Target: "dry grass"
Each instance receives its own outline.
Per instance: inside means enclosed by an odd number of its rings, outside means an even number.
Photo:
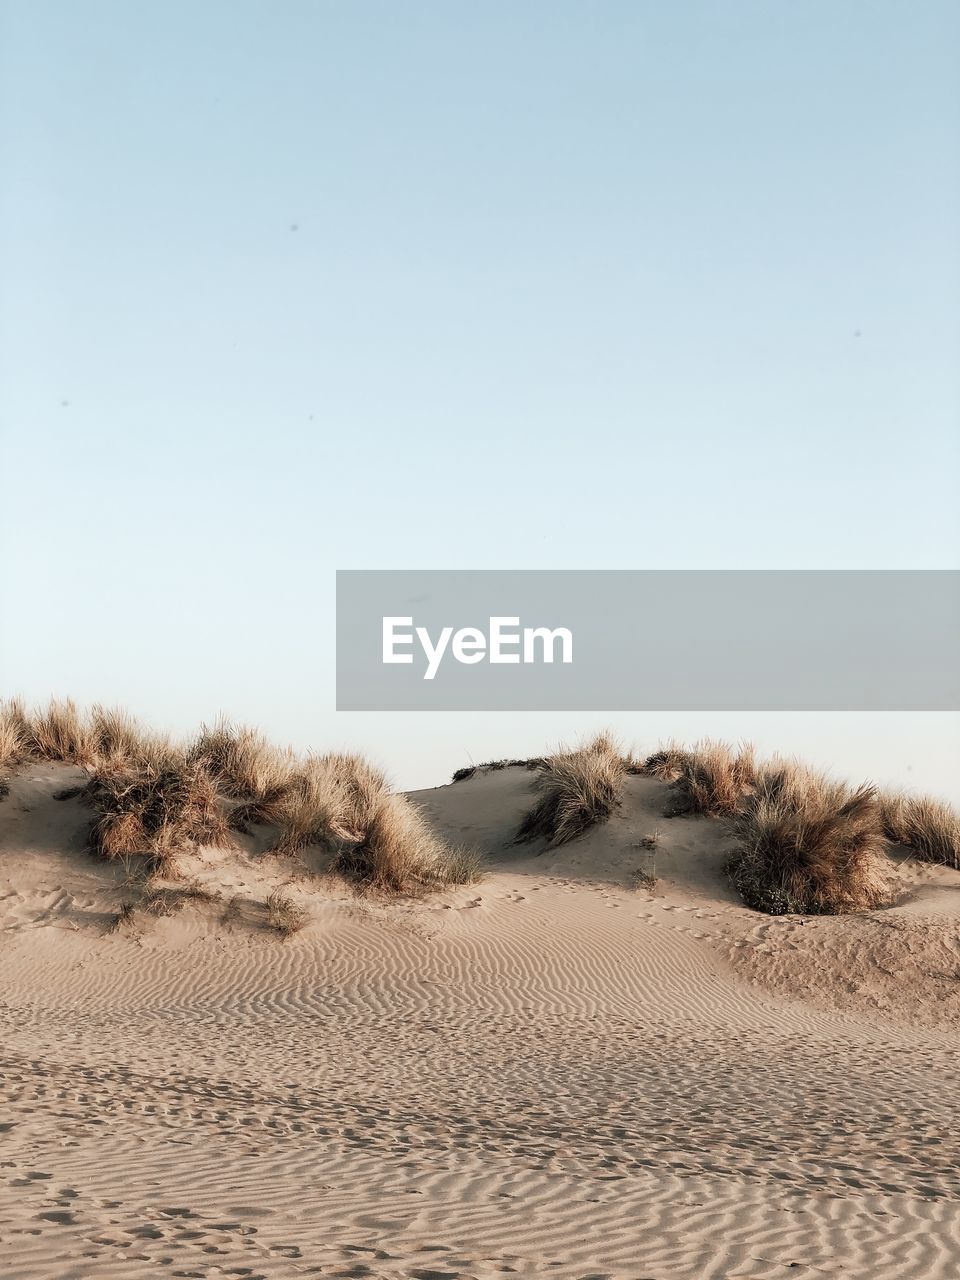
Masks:
[[[624,777],[624,764],[619,746],[609,734],[601,734],[588,744],[571,751],[561,751],[545,758],[540,764],[536,784],[541,794],[537,803],[524,817],[516,836],[517,842],[527,842],[544,837],[550,846],[556,846],[572,839],[594,825],[606,821],[621,803]]]
[[[743,743],[737,750],[722,742],[703,740],[689,750],[672,744],[649,757],[644,766],[644,771],[672,784],[672,794],[667,816],[694,814],[730,817],[737,813],[743,800],[756,783],[757,769],[753,746]]]
[[[960,813],[947,803],[928,796],[915,797],[896,792],[881,794],[879,802],[884,832],[888,839],[909,849],[921,860],[960,869]]]
[[[259,731],[243,726],[236,726],[222,717],[212,728],[204,727],[188,751],[188,759],[205,759],[227,795],[238,802],[231,815],[231,823],[236,830],[247,832],[252,825],[274,825],[280,823],[297,788],[299,773],[298,761],[292,751],[276,748]]]
[[[34,712],[28,720],[30,738],[28,745],[29,754],[40,759],[83,766],[90,766],[96,758],[95,738],[90,718],[79,709],[72,699],[61,700],[53,698],[46,707]]]
[[[290,785],[296,770],[296,758],[290,750],[282,750],[272,744],[257,730],[244,726],[236,726],[222,717],[211,727],[204,726],[187,752],[189,759],[205,759],[228,796],[237,800],[267,806]]]
[[[678,779],[691,753],[688,749],[673,740],[649,756],[639,764],[635,761],[631,760],[631,769],[654,777],[664,782],[673,783]]]
[[[308,921],[308,915],[305,909],[296,903],[279,889],[271,893],[266,900],[267,916],[269,925],[284,938],[288,938],[302,929]]]
[[[161,754],[161,768],[151,764],[119,767],[114,763],[95,772],[87,789],[87,797],[101,812],[91,827],[91,844],[96,852],[110,860],[138,854],[148,855],[157,863],[168,862],[178,851],[201,845],[224,845],[229,843],[229,826],[220,802],[216,781],[203,761],[176,761],[171,765]]]
[[[123,709],[107,709],[97,703],[86,713],[71,700],[52,699],[45,707],[27,713],[20,700],[11,700],[0,705],[0,763],[6,751],[12,763],[33,759],[76,765],[89,769],[126,768],[137,764],[168,767],[183,753],[166,738],[148,733]]]
[[[276,824],[280,830],[274,851],[286,854],[296,853],[311,844],[331,846],[341,841],[357,842],[362,840],[382,800],[389,794],[385,774],[358,755],[343,753],[308,756],[295,773],[274,807]]]
[[[23,760],[28,753],[31,737],[29,722],[20,700],[12,699],[0,703],[0,773]]]
[[[115,932],[119,930],[124,926],[132,922],[135,916],[136,904],[128,900],[123,900],[110,927],[111,932]]]
[[[509,768],[519,767],[529,769],[538,768],[543,762],[542,758],[503,758],[489,761],[476,765],[465,766],[457,769],[453,774],[451,781],[455,783],[467,780],[477,774],[500,771]]]
[[[420,810],[401,794],[382,794],[368,819],[360,840],[343,842],[336,851],[333,869],[365,887],[404,893],[453,884],[470,883],[481,877],[479,860],[467,851],[449,848],[428,826]]]
[[[649,891],[655,889],[658,883],[658,878],[656,872],[655,862],[651,862],[651,865],[635,869],[633,877],[633,885],[634,889],[643,889]]]
[[[185,747],[146,730],[125,711],[96,705],[86,714],[71,701],[52,700],[47,707],[30,715],[16,701],[0,705],[0,769],[29,757],[82,765],[90,775],[88,783],[60,791],[57,798],[81,797],[98,811],[90,832],[91,847],[102,857],[123,862],[129,884],[136,861],[138,883],[160,867],[166,880],[172,878],[177,854],[204,845],[228,845],[231,825],[244,830],[252,823],[273,824],[278,830],[273,852],[295,854],[313,843],[332,849],[338,869],[364,885],[405,892],[426,886],[468,882],[480,877],[479,861],[467,851],[449,848],[431,832],[419,812],[402,796],[391,796],[384,773],[356,754],[342,753],[298,757],[269,743],[260,732],[220,719]],[[488,767],[506,767],[506,760]]]
[[[726,867],[747,906],[772,914],[838,914],[867,910],[891,903],[894,884],[887,864],[880,809],[874,787],[864,786],[854,789],[796,765],[782,765],[761,771],[733,824],[739,846]]]
[[[146,734],[133,716],[119,708],[106,708],[96,703],[91,709],[89,717],[89,726],[92,749],[99,764],[111,762],[117,765],[135,760],[141,755]]]

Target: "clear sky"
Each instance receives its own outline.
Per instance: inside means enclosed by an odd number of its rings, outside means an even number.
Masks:
[[[494,2],[0,0],[0,279],[0,466],[3,470],[0,678],[4,691],[122,702],[157,723],[181,730],[223,709],[302,746],[360,746],[382,761],[402,785],[437,783],[468,758],[528,752],[607,722],[638,743],[718,732],[805,754],[854,777],[866,772],[960,796],[960,718],[953,716],[338,716],[333,709],[333,600],[335,568],[957,568],[960,561],[960,7],[938,2]]]

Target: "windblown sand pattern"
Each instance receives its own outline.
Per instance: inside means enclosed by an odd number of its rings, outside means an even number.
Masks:
[[[85,816],[76,802],[49,799],[75,772],[50,765],[24,769],[0,807],[0,1272],[17,1280],[111,1280],[115,1277],[366,1277],[427,1280],[516,1277],[700,1280],[854,1277],[865,1280],[945,1280],[960,1273],[960,1152],[952,1085],[960,991],[957,919],[960,873],[944,867],[901,866],[902,905],[853,917],[768,919],[744,908],[722,876],[726,829],[710,817],[663,818],[667,786],[649,777],[627,777],[623,808],[605,825],[556,850],[510,844],[531,797],[530,775],[511,768],[416,796],[445,836],[486,850],[491,870],[482,883],[407,902],[357,896],[339,881],[298,878],[284,862],[251,849],[209,851],[193,870],[223,897],[111,931],[122,889],[81,849]],[[283,881],[312,914],[305,930],[282,942],[264,926],[259,905]],[[659,828],[654,887],[634,887],[648,857],[639,841]]]

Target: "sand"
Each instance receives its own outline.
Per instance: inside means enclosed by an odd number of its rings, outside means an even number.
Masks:
[[[486,850],[491,870],[484,883],[400,904],[357,898],[345,885],[259,854],[251,841],[235,852],[207,851],[188,870],[225,897],[191,904],[174,917],[137,917],[111,932],[123,889],[116,871],[83,852],[84,809],[50,797],[78,773],[58,766],[30,766],[0,804],[0,1275],[18,1280],[130,1277],[531,1277],[687,1280],[834,1276],[923,1280],[960,1275],[960,1186],[953,1072],[960,1005],[960,873],[900,864],[904,901],[893,910],[840,919],[766,918],[744,909],[722,877],[726,830],[713,819],[663,819],[664,785],[631,776],[622,814],[558,852],[510,847],[509,838],[530,799],[530,774],[510,768],[415,796],[445,833]],[[269,932],[260,902],[279,882],[312,910],[308,928],[286,941]],[[636,871],[652,867],[639,839],[659,827],[655,887],[636,887]]]

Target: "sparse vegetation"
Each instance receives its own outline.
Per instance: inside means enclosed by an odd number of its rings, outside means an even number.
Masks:
[[[288,938],[303,928],[308,918],[306,910],[279,889],[270,894],[266,902],[268,922],[270,926],[284,938]]]
[[[621,803],[624,777],[624,766],[619,746],[609,734],[601,734],[588,744],[571,751],[560,751],[540,761],[537,783],[541,798],[524,818],[515,839],[521,843],[544,837],[551,847],[564,844],[592,826],[606,821]]]
[[[462,767],[456,770],[452,776],[452,782],[456,783],[467,780],[476,774],[500,771],[509,768],[517,767],[532,769],[540,767],[544,760],[538,756],[533,758],[504,758],[490,761],[479,764]]]
[[[650,866],[637,868],[634,873],[634,887],[638,889],[652,890],[656,887],[658,880],[654,864]]]
[[[879,802],[884,832],[888,839],[911,850],[914,855],[921,860],[960,869],[960,812],[947,803],[928,796],[915,797],[896,792],[881,794]]]
[[[851,788],[796,765],[782,765],[762,770],[732,823],[739,846],[726,867],[747,906],[769,913],[838,914],[876,908],[892,901],[892,880],[886,862],[880,808],[874,787]]]
[[[116,932],[133,920],[136,909],[136,904],[128,900],[123,900],[115,915],[115,918],[111,926],[111,931]]]

